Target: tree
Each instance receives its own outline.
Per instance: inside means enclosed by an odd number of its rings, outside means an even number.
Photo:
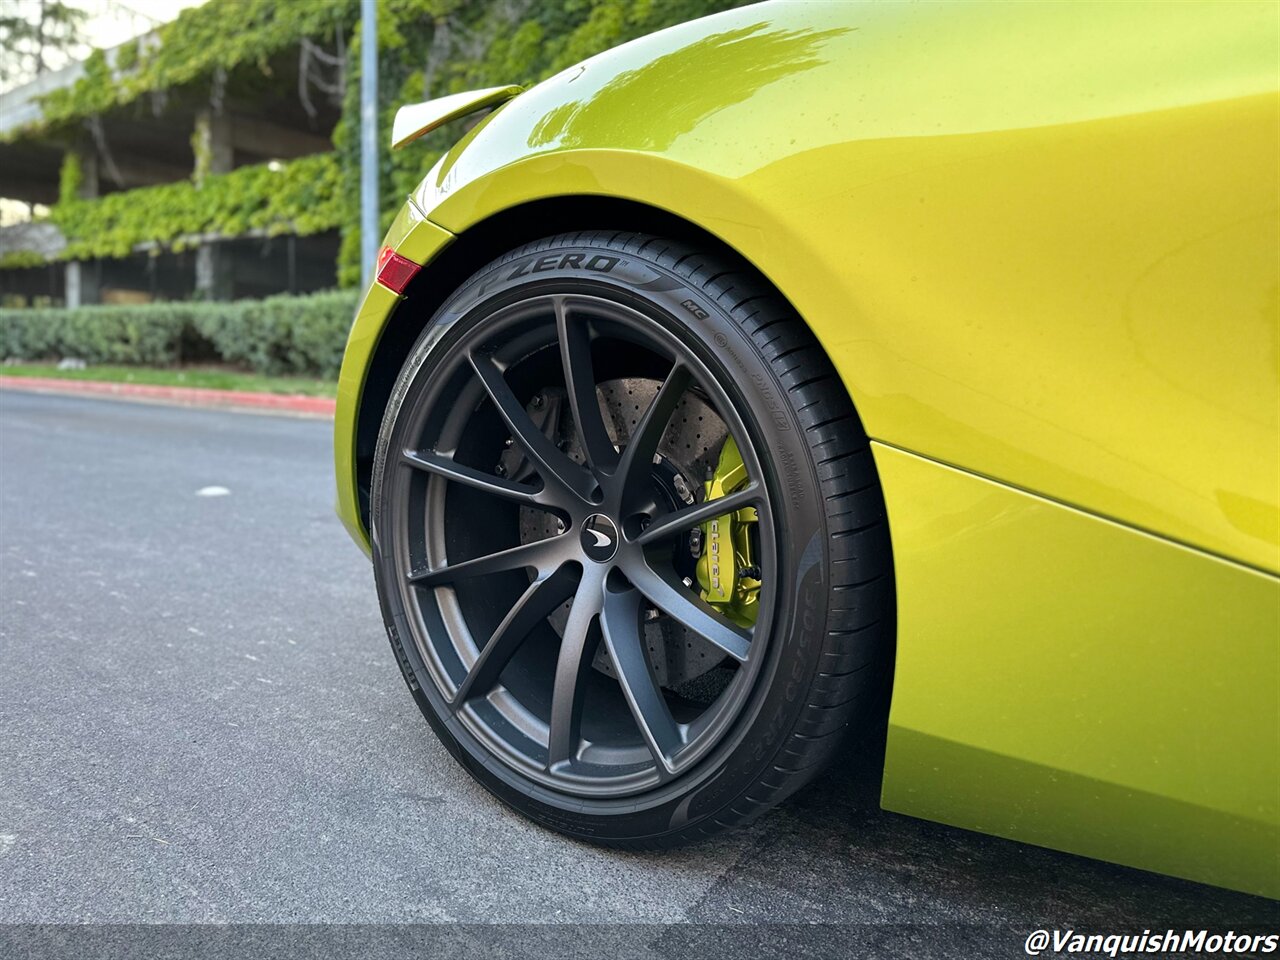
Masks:
[[[52,68],[61,66],[73,59],[73,51],[84,43],[83,29],[87,16],[87,12],[60,0],[0,0],[0,48],[5,52],[0,58],[0,85],[7,87],[26,81]]]

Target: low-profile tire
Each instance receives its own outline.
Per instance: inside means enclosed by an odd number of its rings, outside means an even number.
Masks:
[[[374,569],[386,627],[403,674],[424,715],[453,756],[490,792],[536,822],[574,837],[616,846],[657,847],[693,840],[750,820],[810,780],[851,730],[879,725],[893,645],[893,577],[885,512],[867,438],[832,364],[786,301],[746,264],[725,254],[635,232],[589,232],[550,237],[515,249],[472,275],[430,319],[401,372],[383,419],[374,464],[371,511]],[[736,531],[715,547],[732,552],[738,567],[732,611],[710,585],[712,530]],[[703,506],[730,437],[747,475],[720,505]]]

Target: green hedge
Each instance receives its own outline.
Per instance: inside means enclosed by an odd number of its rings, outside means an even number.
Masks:
[[[111,363],[161,366],[184,362],[216,361],[267,374],[336,376],[356,305],[356,293],[332,292],[301,296],[278,296],[265,299],[227,302],[182,302],[129,306],[98,306],[75,309],[38,309],[0,310],[0,359],[51,360],[72,356],[91,364]]]

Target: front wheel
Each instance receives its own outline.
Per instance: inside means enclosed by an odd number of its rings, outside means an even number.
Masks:
[[[745,265],[677,243],[635,234],[591,233],[555,237],[520,247],[474,274],[434,315],[406,363],[385,414],[375,460],[371,522],[377,587],[391,643],[422,712],[455,757],[491,792],[535,821],[576,837],[617,845],[658,846],[693,839],[751,819],[811,779],[850,725],[866,723],[885,679],[892,645],[892,572],[884,510],[867,439],[829,360],[785,302]]]

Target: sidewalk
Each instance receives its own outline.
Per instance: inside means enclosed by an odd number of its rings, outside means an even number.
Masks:
[[[97,381],[7,376],[0,373],[0,388],[82,396],[103,396],[119,399],[187,406],[327,417],[333,417],[335,405],[334,398],[308,396]]]

